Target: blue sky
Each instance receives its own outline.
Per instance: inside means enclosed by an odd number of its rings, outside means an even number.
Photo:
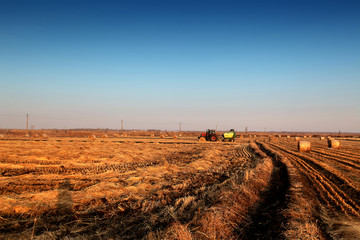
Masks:
[[[211,128],[244,130],[246,125],[249,130],[340,131],[360,132],[360,3],[356,1],[132,1],[35,1],[0,0],[0,123],[2,128],[24,128],[26,112],[30,114],[30,124],[38,128],[119,128],[122,118],[127,129],[157,129],[168,130],[177,129],[180,121],[184,130],[200,130]]]

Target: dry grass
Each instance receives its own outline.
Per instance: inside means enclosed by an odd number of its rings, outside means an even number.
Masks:
[[[286,193],[286,207],[272,217],[284,219],[278,237],[282,239],[325,239],[329,237],[336,239],[359,239],[359,221],[346,209],[348,205],[357,211],[358,199],[348,192],[359,188],[358,168],[360,152],[356,141],[342,141],[342,148],[338,150],[327,149],[326,143],[317,138],[309,138],[313,151],[301,153],[296,151],[296,142],[287,138],[275,138],[266,144],[271,150],[265,154],[254,145],[248,146],[249,137],[238,139],[236,143],[199,143],[196,134],[191,137],[173,138],[174,133],[128,131],[119,133],[107,132],[107,139],[99,132],[82,132],[82,137],[53,138],[51,132],[30,132],[30,137],[37,133],[40,137],[18,141],[6,134],[6,141],[2,140],[0,146],[0,237],[6,239],[60,239],[65,238],[84,239],[91,238],[108,239],[112,238],[125,239],[240,239],[254,223],[254,211],[263,206],[272,205],[277,202],[264,202],[264,194],[273,183],[272,176],[279,170],[278,161],[284,163],[289,173],[290,188]],[[260,135],[257,141],[266,142],[270,135]],[[24,131],[11,133],[23,139]],[[329,182],[334,179],[343,182],[339,185]],[[91,135],[99,136],[95,142]],[[162,136],[163,140],[152,136]],[[45,139],[42,134],[49,136]]]
[[[211,145],[165,144],[130,141],[126,142],[110,141],[95,141],[83,139],[50,139],[46,141],[5,141],[0,146],[0,171],[2,175],[0,183],[1,194],[0,199],[0,217],[9,220],[0,224],[0,228],[7,226],[12,222],[14,223],[10,229],[19,233],[25,234],[28,229],[21,225],[15,225],[19,216],[30,222],[36,217],[40,216],[34,235],[39,236],[44,234],[36,229],[55,227],[41,219],[52,216],[56,217],[56,213],[64,214],[68,212],[80,219],[87,218],[89,213],[104,213],[109,216],[116,216],[120,213],[124,214],[141,209],[145,213],[150,213],[175,201],[178,214],[186,215],[188,207],[193,205],[194,198],[184,194],[192,189],[201,188],[203,183],[209,184],[216,181],[226,169],[233,167],[233,145],[215,144]],[[74,225],[72,231],[84,233],[86,229],[81,231]],[[57,237],[65,232],[61,231],[54,233]],[[246,159],[238,158],[241,164]],[[172,143],[172,138],[167,143]],[[51,231],[45,234],[51,235]]]
[[[253,207],[260,201],[260,193],[266,189],[269,183],[271,174],[273,167],[272,162],[269,158],[265,158],[254,168],[248,169],[243,173],[241,181],[236,177],[228,179],[226,187],[219,193],[218,203],[212,206],[199,216],[197,221],[191,225],[176,223],[175,227],[173,226],[168,229],[163,236],[164,239],[182,239],[181,237],[185,237],[184,239],[236,239],[239,234],[235,231],[239,226],[249,224],[250,219],[247,218],[249,209]],[[258,150],[258,155],[267,156]]]

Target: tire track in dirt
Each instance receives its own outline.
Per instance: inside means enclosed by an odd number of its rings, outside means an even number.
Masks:
[[[344,213],[360,217],[360,208],[358,204],[358,191],[351,186],[347,184],[346,179],[342,179],[338,176],[319,165],[308,157],[295,153],[282,147],[275,144],[270,144],[272,147],[281,151],[291,161],[296,165],[301,173],[309,180],[317,194],[319,198],[319,200],[335,212],[339,210]],[[351,198],[351,196],[355,196],[355,199]]]
[[[264,152],[272,159],[274,166],[270,181],[269,188],[261,194],[262,199],[261,203],[251,210],[250,211],[250,224],[243,229],[240,238],[245,240],[249,239],[283,239],[282,233],[287,221],[283,214],[284,210],[287,209],[288,203],[288,199],[287,195],[290,187],[289,174],[286,165],[279,160],[276,156],[270,153],[260,145],[258,144],[259,148]]]

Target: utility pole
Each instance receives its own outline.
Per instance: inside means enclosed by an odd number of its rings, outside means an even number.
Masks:
[[[28,130],[28,113],[27,113],[26,126],[26,130]]]
[[[246,125],[245,129],[245,133],[246,135],[248,131],[248,127]]]
[[[121,120],[121,131],[123,131],[123,120]]]
[[[179,132],[181,132],[181,127],[182,123],[180,121],[179,126]]]
[[[216,127],[215,131],[217,131],[217,124]]]

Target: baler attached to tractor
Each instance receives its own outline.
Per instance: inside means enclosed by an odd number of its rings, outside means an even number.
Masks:
[[[222,134],[222,141],[230,141],[234,142],[236,137],[236,134],[234,129],[231,129],[231,130]]]

